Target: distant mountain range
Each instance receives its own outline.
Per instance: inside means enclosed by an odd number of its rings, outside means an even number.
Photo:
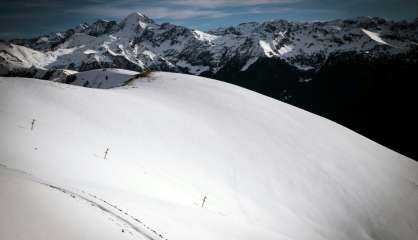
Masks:
[[[300,23],[281,20],[259,23],[244,23],[234,27],[220,28],[204,32],[168,23],[159,24],[141,13],[133,13],[120,22],[99,20],[92,24],[82,24],[75,28],[30,39],[16,39],[0,43],[0,76],[23,76],[62,81],[75,72],[103,68],[120,68],[138,71],[146,69],[186,73],[214,78],[236,84],[289,103],[333,120],[410,157],[418,160],[418,152],[413,141],[408,138],[416,137],[418,120],[413,113],[416,106],[414,77],[418,76],[418,20],[395,22],[378,18],[360,17],[355,19]]]

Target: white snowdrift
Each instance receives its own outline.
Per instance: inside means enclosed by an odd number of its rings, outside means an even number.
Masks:
[[[11,175],[10,170],[2,170],[0,203],[2,214],[0,218],[0,239],[44,239],[49,235],[53,239],[118,239],[117,230],[123,239],[148,235],[152,239],[311,239],[368,239],[418,239],[418,167],[417,163],[330,121],[251,91],[221,82],[188,75],[165,73],[153,73],[151,77],[135,81],[129,86],[111,89],[91,89],[39,80],[16,78],[0,78],[0,163],[11,168],[25,171],[47,183],[65,190],[59,191],[17,174]],[[207,196],[205,207],[201,208],[203,196]],[[119,212],[120,219],[106,211]],[[94,205],[106,206],[102,210]],[[33,131],[30,124],[35,119]]]
[[[380,37],[379,34],[371,31],[369,31],[365,29],[361,29],[365,34],[373,40],[381,44],[387,45],[391,45],[389,44]]]
[[[275,56],[278,54],[274,52],[270,44],[267,42],[263,40],[260,40],[259,43],[260,47],[263,49],[265,56],[270,57]]]

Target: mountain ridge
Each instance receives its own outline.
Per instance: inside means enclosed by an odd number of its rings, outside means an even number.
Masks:
[[[239,58],[241,63],[241,70],[244,71],[261,57],[279,58],[302,70],[319,69],[331,54],[354,51],[376,57],[383,55],[394,55],[407,52],[417,46],[418,38],[418,22],[397,22],[387,21],[381,18],[371,18],[361,17],[354,19],[325,21],[321,22],[292,22],[284,20],[277,20],[260,23],[255,22],[243,23],[233,27],[219,28],[205,32],[168,23],[159,24],[139,12],[134,12],[119,22],[114,21],[98,20],[91,24],[84,24],[63,32],[53,33],[35,38],[23,40],[16,39],[9,42],[18,45],[22,45],[51,55],[56,60],[41,67],[50,69],[65,68],[76,70],[91,70],[101,66],[123,68],[134,70],[139,70],[147,68],[200,75],[204,72],[216,73],[228,62],[234,58]]]

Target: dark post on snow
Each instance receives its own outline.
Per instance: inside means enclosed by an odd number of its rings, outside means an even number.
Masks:
[[[36,121],[34,118],[31,123],[31,131],[33,131],[34,127],[34,125]]]
[[[106,148],[106,150],[104,156],[105,161],[109,152],[109,148]]]
[[[201,207],[203,208],[207,198],[205,195],[204,198],[203,198]]]

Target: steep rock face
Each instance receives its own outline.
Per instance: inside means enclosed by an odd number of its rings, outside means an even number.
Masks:
[[[97,21],[80,32],[96,37],[104,34],[108,34],[118,30],[118,26],[117,22],[113,21],[99,20]]]

